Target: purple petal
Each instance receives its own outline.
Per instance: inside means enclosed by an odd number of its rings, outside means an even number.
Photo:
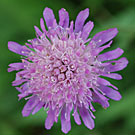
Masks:
[[[27,93],[29,92],[25,93],[18,94],[19,100],[20,100],[25,97],[29,95],[30,94],[32,93]]]
[[[45,122],[45,128],[47,129],[51,129],[51,127],[52,127],[55,120],[55,111],[50,108],[48,112],[48,115]]]
[[[63,8],[60,10],[59,11],[59,25],[63,27],[63,28],[67,28],[69,25],[69,16],[67,11]]]
[[[24,82],[29,80],[25,78],[22,78],[22,76],[26,74],[28,71],[26,70],[22,70],[24,71],[21,71],[16,74],[16,78],[15,81],[12,82],[12,85],[15,86],[19,85]]]
[[[12,82],[12,86],[16,86],[22,84],[24,82],[28,81],[28,79],[23,79],[20,77],[21,78]]]
[[[102,105],[103,108],[105,108],[109,107],[109,104],[108,99],[101,94],[99,92],[98,94],[93,92],[93,102],[96,102]],[[102,98],[103,97],[105,98]]]
[[[119,92],[109,87],[108,87],[101,85],[100,86],[101,91],[105,93],[107,97],[111,98],[112,99],[117,101],[121,99],[121,96]]]
[[[89,112],[86,108],[82,107],[79,107],[79,111],[81,116],[84,123],[87,128],[92,129],[94,128],[94,121],[91,116]]]
[[[19,87],[14,87],[20,92],[22,92],[22,89]]]
[[[71,125],[70,120],[67,120],[67,111],[66,107],[63,107],[62,111],[61,112],[61,129],[64,133],[68,133],[71,129]]]
[[[29,83],[25,83],[20,87],[22,88],[22,92],[26,91],[26,89],[27,91],[29,87]]]
[[[75,112],[74,117],[75,122],[79,125],[81,124],[81,122],[78,112]]]
[[[43,18],[41,18],[40,21],[40,26],[43,32],[46,33],[46,30]]]
[[[86,23],[83,28],[81,37],[82,37],[83,40],[86,40],[88,37],[90,33],[94,26],[93,22],[90,21]]]
[[[79,115],[77,111],[77,107],[74,107],[74,113],[73,114],[75,122],[79,125],[81,124],[81,121]]]
[[[82,30],[83,26],[85,21],[89,15],[89,9],[88,8],[84,10],[79,13],[76,19],[75,24],[75,32],[78,32]]]
[[[69,32],[70,34],[73,33],[74,22],[72,20],[70,23]]]
[[[37,112],[43,107],[44,103],[43,102],[39,102],[38,104],[34,109],[32,113],[33,116],[36,112]]]
[[[19,87],[15,87],[18,91],[22,93],[26,91],[27,89],[28,91],[29,86],[28,88],[28,83],[24,83],[23,85]]]
[[[46,7],[43,13],[44,18],[46,22],[47,27],[50,28],[48,27],[53,27],[53,25],[55,18],[54,14],[52,10],[53,9],[51,9],[47,7]]]
[[[114,63],[116,63],[114,65],[110,64],[109,65],[105,67],[105,71],[108,72],[112,72],[119,71],[123,69],[127,66],[128,62],[128,60],[124,57],[118,60],[113,62]]]
[[[104,73],[106,74],[102,74],[102,76],[105,76],[113,79],[120,80],[122,79],[122,76],[116,73],[109,73],[111,74]]]
[[[110,83],[110,82],[102,78],[98,77],[98,80],[97,80],[99,84],[105,85],[106,86],[110,86],[117,90],[118,90],[118,88]]]
[[[42,33],[38,27],[36,26],[34,26],[36,32],[39,37],[40,35],[41,37]]]
[[[11,72],[15,70],[17,71],[21,69],[24,69],[24,63],[11,63],[13,64],[9,64],[10,69],[9,67],[8,70],[8,72]]]
[[[116,36],[118,32],[117,28],[112,28],[110,29],[109,29],[105,31],[100,32],[95,35],[92,40],[93,41],[95,42],[97,46],[100,46],[105,43],[112,39]]]
[[[104,53],[98,56],[98,60],[101,61],[103,61],[115,59],[119,57],[123,54],[124,51],[120,48],[117,48],[117,49]]]
[[[29,52],[29,50],[30,49],[26,48],[26,46],[22,46],[19,44],[15,42],[11,41],[9,41],[8,44],[8,48],[9,50],[18,54],[26,56]]]
[[[38,103],[39,101],[37,97],[38,96],[34,96],[30,98],[29,101],[28,100],[24,107],[22,111],[23,118],[24,117],[25,117],[29,116],[33,109]]]
[[[111,47],[109,46],[113,43],[112,42],[111,40],[108,44],[101,47],[96,48],[96,50],[94,47],[93,54],[95,56],[96,56],[105,49],[109,47]]]

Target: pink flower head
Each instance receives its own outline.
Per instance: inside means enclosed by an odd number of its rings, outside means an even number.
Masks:
[[[72,20],[69,25],[69,17],[68,12],[64,9],[59,10],[59,23],[57,23],[52,10],[49,8],[45,8],[43,14],[48,30],[46,30],[43,19],[40,20],[40,24],[42,31],[37,27],[35,25],[36,38],[28,41],[29,42],[22,46],[17,43],[13,42],[8,42],[8,49],[23,56],[22,62],[18,63],[13,63],[9,65],[11,67],[7,70],[10,72],[15,70],[20,72],[16,73],[16,78],[13,82],[13,86],[17,86],[16,89],[20,92],[19,99],[29,96],[27,99],[29,99],[24,107],[21,114],[25,117],[30,115],[31,113],[34,114],[42,108],[47,109],[47,113],[48,115],[46,119],[45,124],[46,129],[50,129],[58,119],[59,114],[61,118],[61,128],[64,133],[68,133],[71,128],[70,116],[72,109],[73,111],[72,117],[73,116],[76,123],[79,125],[81,124],[80,116],[82,120],[87,128],[92,129],[94,128],[94,119],[95,117],[91,111],[95,111],[94,107],[91,105],[95,102],[99,103],[105,108],[109,107],[109,98],[116,100],[120,100],[121,96],[119,92],[117,87],[113,85],[102,77],[103,76],[118,80],[122,79],[121,75],[113,72],[124,69],[128,63],[127,59],[123,57],[119,59],[116,58],[120,57],[123,53],[123,49],[118,48],[112,51],[106,52],[102,54],[101,52],[112,45],[112,39],[116,36],[118,32],[116,28],[112,28],[98,33],[92,38],[88,38],[89,35],[94,26],[93,22],[89,21],[85,24],[85,21],[89,15],[89,9],[85,9],[79,13],[74,24]]]

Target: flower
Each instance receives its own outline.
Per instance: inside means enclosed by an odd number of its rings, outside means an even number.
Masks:
[[[22,58],[22,62],[18,63],[13,63],[9,65],[8,71],[10,72],[15,70],[20,72],[16,73],[16,78],[12,85],[20,92],[19,99],[26,97],[27,101],[28,100],[22,111],[22,115],[25,117],[30,115],[31,113],[34,114],[42,108],[47,109],[47,113],[48,115],[46,119],[45,124],[46,129],[50,129],[58,119],[59,114],[61,118],[61,128],[64,133],[68,133],[71,129],[70,116],[71,111],[73,110],[73,115],[75,122],[79,125],[81,124],[80,115],[84,123],[87,128],[92,129],[94,128],[94,119],[95,117],[92,112],[95,110],[92,104],[96,102],[100,104],[105,108],[109,107],[109,98],[116,100],[120,100],[122,95],[118,92],[118,88],[102,77],[107,77],[118,80],[122,79],[121,75],[113,72],[124,69],[127,66],[128,62],[126,58],[124,57],[117,59],[119,57],[123,54],[123,50],[119,48],[112,51],[101,53],[103,50],[111,46],[112,42],[112,39],[116,36],[118,32],[116,28],[112,28],[98,33],[92,38],[88,38],[89,35],[94,26],[93,22],[89,21],[84,25],[85,21],[89,15],[89,9],[86,9],[80,12],[77,17],[74,25],[73,21],[71,21],[69,26],[69,17],[68,12],[64,9],[59,10],[59,23],[57,23],[52,10],[46,7],[43,14],[48,29],[47,31],[45,27],[43,17],[40,21],[40,24],[42,31],[37,27],[35,25],[36,38],[29,40],[27,44],[22,46],[17,43],[12,41],[8,42],[8,49],[23,56]]]

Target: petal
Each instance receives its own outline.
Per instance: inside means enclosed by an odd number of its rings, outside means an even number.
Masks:
[[[107,97],[111,98],[112,99],[117,101],[121,99],[122,98],[119,92],[109,87],[108,87],[101,85],[100,86],[101,91],[105,93]]]
[[[66,107],[63,107],[62,111],[61,112],[61,129],[64,133],[68,133],[71,129],[71,124],[70,120],[67,120],[66,116],[67,118],[66,114],[67,116],[67,111]]]
[[[104,53],[98,56],[98,60],[101,61],[103,61],[115,59],[119,57],[123,54],[124,51],[120,48],[117,48],[117,49]]]
[[[43,18],[41,18],[40,21],[40,26],[43,32],[46,33],[46,30]]]
[[[21,84],[29,80],[27,79],[23,79],[20,77],[21,78],[12,82],[12,86],[16,86]]]
[[[94,121],[91,116],[88,110],[84,107],[79,107],[79,111],[82,119],[84,123],[87,128],[92,129],[94,128]]]
[[[11,72],[15,70],[17,71],[21,69],[24,69],[24,63],[11,63],[13,64],[9,64],[10,69],[9,67],[8,70],[8,72]]]
[[[18,54],[26,56],[30,51],[29,50],[26,46],[22,46],[19,44],[15,42],[11,41],[9,41],[8,44],[8,49],[13,52]]]
[[[69,34],[73,33],[74,22],[72,20],[70,23],[69,30]]]
[[[75,105],[74,108],[74,113],[73,114],[75,122],[79,125],[81,124],[81,121],[79,115],[77,111],[77,107]]]
[[[47,129],[51,129],[51,127],[52,127],[55,120],[55,111],[50,108],[48,112],[48,115],[45,122],[45,128]]]
[[[103,108],[105,108],[109,107],[109,104],[108,99],[101,94],[99,92],[98,94],[94,92],[93,93],[93,102],[96,102],[102,105]],[[104,98],[105,99],[102,98],[103,96]]]
[[[93,55],[96,56],[105,49],[109,47],[111,47],[109,46],[113,43],[112,42],[111,40],[109,43],[101,47],[96,48],[96,50],[94,47],[93,51]]]
[[[21,53],[22,49],[22,46],[19,44],[15,42],[10,41],[9,43],[8,41],[8,49],[16,53],[21,54],[23,53]]]
[[[98,80],[97,80],[99,84],[105,85],[106,86],[110,86],[117,90],[118,90],[118,88],[110,83],[110,82],[102,78],[98,77]]]
[[[85,21],[89,15],[89,9],[88,8],[84,10],[79,13],[76,19],[75,24],[75,32],[78,32],[82,30],[83,26]]]
[[[26,78],[22,78],[22,76],[23,76],[29,71],[23,70],[21,71],[17,73],[16,72],[16,77],[15,81],[12,82],[12,85],[15,86],[19,85],[24,82],[28,81],[28,79]]]
[[[38,27],[36,26],[34,26],[36,32],[39,37],[40,35],[41,37],[42,33]]]
[[[29,101],[28,100],[24,107],[22,111],[23,118],[24,117],[25,117],[29,116],[33,109],[38,103],[39,101],[37,97],[38,96],[34,96],[30,98]]]
[[[22,88],[22,92],[26,91],[26,89],[27,91],[29,87],[29,83],[25,83],[20,87]]]
[[[81,37],[82,37],[83,40],[86,40],[88,37],[90,33],[94,26],[93,22],[90,21],[86,23],[83,28]]]
[[[112,28],[110,29],[109,29],[105,31],[100,32],[95,35],[92,40],[93,41],[95,42],[97,46],[100,46],[105,43],[112,39],[116,36],[118,32],[117,28]]]
[[[120,80],[122,79],[122,76],[116,73],[108,73],[110,74],[104,73],[106,74],[102,74],[102,76],[108,77],[113,79]]]
[[[108,72],[112,72],[119,71],[123,69],[127,66],[128,62],[128,60],[124,57],[116,61],[111,62],[116,64],[113,64],[115,65],[109,64],[109,65],[105,67],[105,71]]]
[[[32,93],[26,93],[22,92],[24,93],[18,94],[19,100],[20,100],[25,97],[29,95],[30,94]]]
[[[48,27],[53,27],[53,25],[55,18],[54,14],[52,10],[53,9],[51,9],[47,7],[46,7],[43,13],[44,18],[46,22],[47,27],[50,28]]]
[[[32,113],[33,116],[36,112],[37,112],[43,107],[44,103],[43,102],[39,102],[38,104],[34,109]]]
[[[19,87],[15,87],[19,92],[23,93],[27,90],[29,89],[28,84],[29,83],[24,83],[23,85]]]
[[[59,25],[63,27],[63,28],[67,28],[69,25],[69,15],[67,11],[63,8],[60,10],[59,11]]]
[[[75,112],[74,117],[75,122],[79,125],[81,124],[81,122],[78,112]]]

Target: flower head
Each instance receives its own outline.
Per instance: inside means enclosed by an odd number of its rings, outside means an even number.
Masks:
[[[19,99],[26,97],[28,100],[22,111],[22,116],[27,116],[31,114],[35,114],[37,112],[42,108],[47,109],[47,113],[48,115],[45,122],[45,126],[48,130],[52,127],[54,122],[57,122],[59,114],[61,118],[61,122],[62,130],[65,133],[69,132],[71,128],[70,118],[70,114],[73,109],[73,115],[75,122],[79,125],[81,124],[80,115],[86,127],[90,129],[94,129],[94,120],[95,116],[93,115],[92,111],[96,111],[92,105],[95,102],[99,103],[106,109],[109,105],[109,98],[116,100],[120,100],[121,96],[119,92],[117,87],[113,85],[102,77],[103,76],[111,78],[118,80],[122,79],[121,75],[113,72],[124,69],[128,63],[127,59],[123,57],[119,59],[116,59],[123,54],[123,50],[119,48],[102,54],[101,52],[105,49],[111,46],[112,40],[118,32],[116,28],[112,28],[98,33],[92,38],[88,38],[89,35],[94,26],[93,22],[89,21],[84,25],[85,21],[89,15],[89,9],[85,9],[79,13],[74,24],[72,20],[69,26],[69,17],[68,12],[64,9],[59,10],[59,23],[57,23],[52,10],[49,8],[45,8],[43,14],[48,30],[46,30],[43,19],[40,20],[40,24],[42,31],[37,27],[35,25],[36,38],[28,41],[29,42],[22,46],[17,43],[13,42],[8,42],[8,49],[23,56],[22,58],[22,62],[18,63],[13,63],[9,65],[11,67],[7,70],[10,72],[14,70],[19,71],[16,75],[16,78],[13,84],[20,93],[19,95]]]

